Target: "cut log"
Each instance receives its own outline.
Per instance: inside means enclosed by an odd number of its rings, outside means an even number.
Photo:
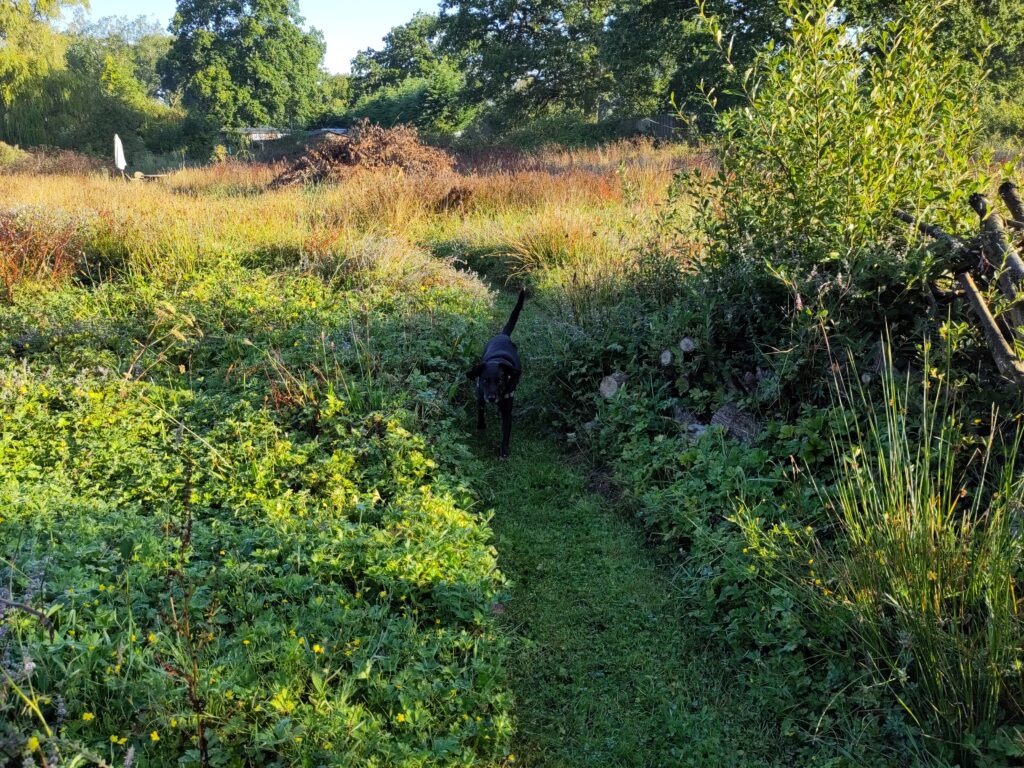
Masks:
[[[978,318],[984,331],[985,337],[997,367],[1002,375],[1013,381],[1019,386],[1024,386],[1024,366],[1001,332],[984,299],[971,276],[966,273],[960,273],[957,278]]]
[[[1008,239],[1002,217],[993,210],[987,197],[979,193],[974,193],[969,199],[970,204],[981,219],[981,233],[985,257],[997,268],[999,289],[1009,301],[1015,303],[1021,283],[1024,279],[1024,263]],[[1011,307],[1007,313],[1012,332],[1015,338],[1024,340],[1024,331],[1020,328],[1024,322],[1024,313],[1018,307]]]
[[[896,218],[910,225],[915,226],[918,231],[933,238],[947,243],[954,248],[962,248],[964,244],[961,240],[951,235],[938,226],[919,221],[912,215],[904,211],[898,209],[893,213]]]
[[[661,366],[666,367],[671,366],[673,362],[674,356],[671,350],[666,348],[660,353],[659,358],[659,362]]]
[[[999,190],[1000,195],[1010,211],[1013,219],[1007,222],[1012,227],[1016,229],[1020,229],[1024,228],[1024,202],[1021,198],[1017,186],[1013,181],[1007,180],[1000,185]]]
[[[607,399],[613,397],[625,384],[628,379],[627,374],[620,372],[616,372],[603,378],[600,383],[599,387],[599,391],[602,396]]]
[[[685,354],[689,354],[697,350],[698,346],[696,342],[691,337],[685,337],[680,340],[678,345],[681,351]]]

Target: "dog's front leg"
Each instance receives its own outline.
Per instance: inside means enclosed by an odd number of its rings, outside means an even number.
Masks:
[[[499,410],[502,421],[502,433],[501,440],[500,457],[504,459],[509,457],[509,447],[512,423],[512,414],[513,402],[510,397],[499,402]]]
[[[477,398],[477,430],[485,430],[486,427],[485,422],[485,404],[483,398]]]

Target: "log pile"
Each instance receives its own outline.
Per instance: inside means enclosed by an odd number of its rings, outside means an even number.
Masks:
[[[1024,343],[1024,311],[1019,305],[1019,295],[1024,285],[1024,263],[1009,235],[1007,227],[1017,230],[1024,229],[1024,206],[1013,182],[1006,181],[998,189],[1013,218],[1006,220],[995,210],[986,196],[977,192],[970,196],[969,203],[979,217],[979,234],[968,241],[955,237],[937,226],[919,221],[905,212],[896,211],[896,218],[916,227],[918,231],[939,241],[949,248],[955,280],[982,328],[988,346],[999,373],[1019,387],[1024,387],[1024,364],[1015,350],[1015,342]],[[1008,303],[1007,308],[998,318],[992,313],[982,288],[992,280]]]

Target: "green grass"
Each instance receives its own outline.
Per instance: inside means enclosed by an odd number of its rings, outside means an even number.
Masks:
[[[515,639],[509,669],[516,706],[517,728],[513,753],[526,766],[716,766],[773,765],[774,737],[771,725],[748,706],[726,649],[707,639],[686,620],[686,603],[669,572],[654,560],[639,531],[621,515],[613,500],[590,488],[590,469],[579,460],[562,454],[549,440],[526,429],[513,436],[513,456],[508,462],[490,464],[481,482],[485,501],[493,507],[499,566],[513,584],[502,622]]]

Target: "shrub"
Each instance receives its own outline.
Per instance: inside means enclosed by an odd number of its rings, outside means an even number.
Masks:
[[[782,306],[816,324],[852,302],[861,311],[882,301],[891,306],[894,294],[919,284],[933,266],[913,236],[892,215],[898,207],[939,224],[954,222],[969,209],[962,203],[975,184],[975,153],[978,146],[980,68],[941,50],[932,39],[943,14],[933,3],[911,2],[887,23],[859,29],[845,26],[840,8],[817,0],[783,0],[782,7],[789,18],[786,40],[779,46],[767,46],[744,78],[744,104],[720,115],[721,170],[714,178],[691,177],[691,189],[703,199],[700,222],[710,242],[710,267],[734,276],[740,298],[755,291],[768,294],[755,313],[778,317]],[[851,321],[872,325],[872,312]],[[714,32],[722,37],[714,20],[707,20]]]

